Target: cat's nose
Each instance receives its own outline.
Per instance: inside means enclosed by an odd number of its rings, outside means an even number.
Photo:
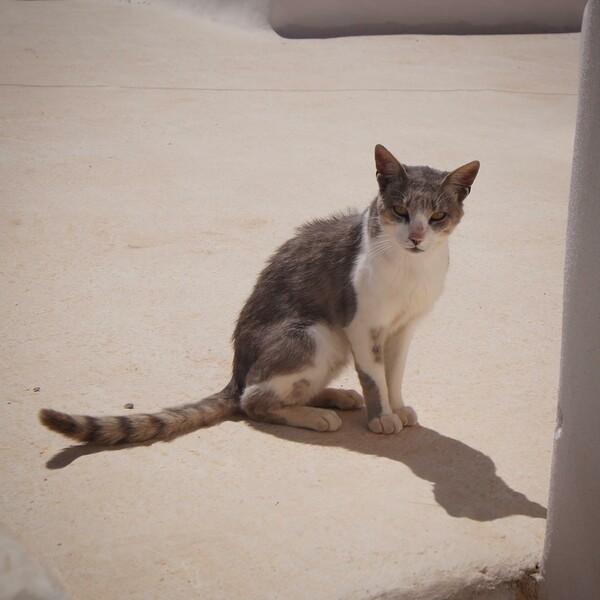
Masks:
[[[423,241],[423,237],[419,236],[412,236],[408,238],[410,239],[408,240],[412,241],[415,246],[417,246]]]

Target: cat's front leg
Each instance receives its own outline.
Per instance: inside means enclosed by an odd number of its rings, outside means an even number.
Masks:
[[[398,415],[404,426],[410,426],[416,424],[418,420],[417,414],[413,408],[404,404],[402,393],[402,388],[405,369],[410,343],[414,329],[414,323],[409,323],[386,340],[384,356],[386,377],[389,393],[390,405],[393,412]]]
[[[390,406],[383,357],[383,349],[374,342],[374,328],[366,328],[366,330],[349,332],[349,336],[354,356],[356,369],[362,388],[367,411],[368,426],[371,431],[384,434],[397,433],[402,429],[401,419],[393,412]]]

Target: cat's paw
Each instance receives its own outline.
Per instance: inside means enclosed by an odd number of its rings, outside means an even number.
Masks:
[[[345,410],[353,410],[363,408],[365,404],[362,396],[354,390],[350,389],[338,389],[335,401],[335,405],[338,409]]]
[[[411,406],[406,406],[401,408],[393,410],[394,412],[400,419],[404,427],[409,427],[418,424],[418,417],[416,412]]]
[[[398,415],[394,414],[390,415],[384,415],[371,419],[368,423],[368,427],[372,432],[380,434],[388,434],[399,433],[403,427],[402,422]]]
[[[334,411],[326,410],[319,410],[318,415],[313,418],[309,428],[313,429],[320,432],[332,431],[336,431],[342,426],[342,421],[338,415]]]
[[[334,408],[344,410],[351,410],[364,407],[364,401],[361,395],[356,391],[349,389],[326,388],[310,401],[311,406]]]

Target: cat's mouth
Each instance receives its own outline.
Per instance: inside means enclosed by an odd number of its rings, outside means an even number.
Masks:
[[[409,252],[417,254],[418,253],[424,252],[424,250],[420,248],[416,247],[412,247],[407,249]]]

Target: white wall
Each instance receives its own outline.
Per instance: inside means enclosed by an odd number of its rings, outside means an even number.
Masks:
[[[585,14],[582,42],[581,80],[568,222],[561,372],[558,415],[554,449],[546,543],[543,565],[543,596],[549,600],[597,600],[600,596],[600,265],[600,0],[590,0]]]

